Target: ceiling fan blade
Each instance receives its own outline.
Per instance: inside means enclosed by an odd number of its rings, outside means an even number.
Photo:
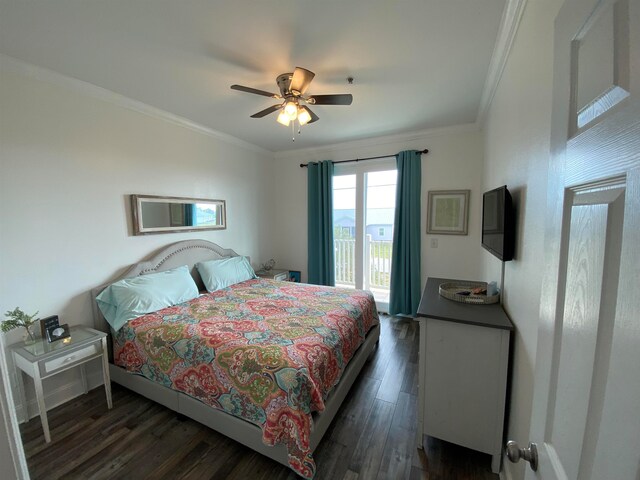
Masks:
[[[305,93],[311,82],[316,74],[308,70],[300,67],[296,67],[293,74],[289,88],[292,91],[298,92],[301,95]]]
[[[319,120],[319,117],[306,106],[301,106],[301,108],[305,110],[310,114],[311,118],[311,120],[307,123],[309,124]]]
[[[239,85],[234,84],[229,88],[236,90],[245,92],[269,97],[274,98],[283,98],[278,94],[276,94],[261,90]]]
[[[309,98],[309,103],[317,105],[349,105],[352,103],[353,97],[351,94],[330,94],[328,95],[316,95]]]
[[[251,115],[251,118],[261,118],[278,110],[282,107],[282,104],[278,104],[270,107],[261,111]]]

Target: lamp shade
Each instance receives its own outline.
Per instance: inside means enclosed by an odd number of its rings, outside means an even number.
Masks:
[[[288,115],[290,120],[295,120],[298,113],[298,104],[293,101],[288,101],[285,106],[284,108],[284,112]]]
[[[298,121],[301,126],[305,125],[311,120],[311,116],[307,110],[303,108],[299,108],[298,111],[298,116],[297,114]]]
[[[289,126],[291,120],[289,115],[286,113],[284,109],[282,109],[277,118],[277,122],[285,126]]]

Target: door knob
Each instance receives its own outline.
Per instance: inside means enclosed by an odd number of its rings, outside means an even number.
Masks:
[[[527,448],[520,448],[517,442],[513,441],[508,441],[506,445],[506,451],[508,459],[513,463],[517,463],[521,458],[528,462],[533,471],[537,471],[538,459],[537,444],[530,442]]]

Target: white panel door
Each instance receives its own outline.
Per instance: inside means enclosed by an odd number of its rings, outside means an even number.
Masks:
[[[528,468],[527,479],[640,480],[640,0],[567,0],[556,18],[552,131],[552,156],[550,165],[546,231],[546,265],[542,291],[534,399],[531,423],[531,441],[537,444],[539,462],[537,473]]]

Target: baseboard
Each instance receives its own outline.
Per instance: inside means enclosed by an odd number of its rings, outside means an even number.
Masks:
[[[84,394],[81,379],[79,378],[62,385],[55,389],[47,391],[45,390],[45,404],[48,411]],[[29,398],[26,405],[27,415],[24,415],[25,406],[21,404],[16,404],[16,413],[20,423],[24,423],[33,418],[39,416],[39,410],[36,398]],[[102,370],[91,372],[87,371],[87,389],[91,390],[104,384],[102,374]]]

